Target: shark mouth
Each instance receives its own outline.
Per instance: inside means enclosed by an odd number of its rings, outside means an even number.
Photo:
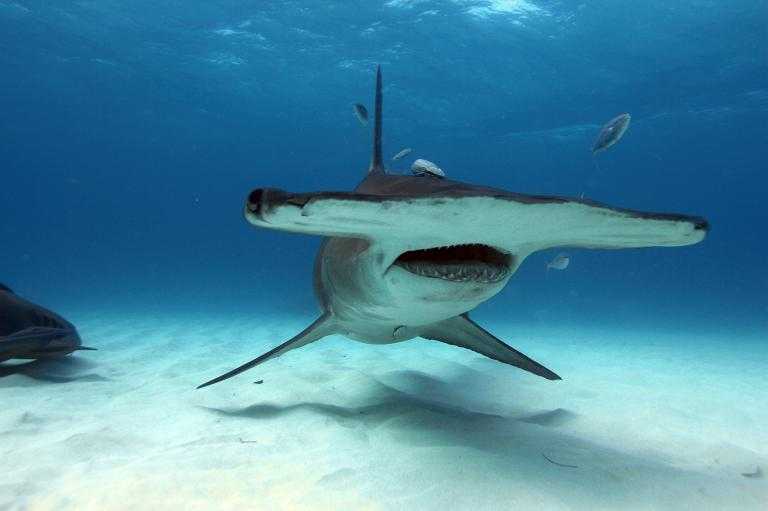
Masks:
[[[411,273],[421,276],[457,282],[497,283],[509,276],[514,257],[489,246],[480,244],[462,244],[460,245],[444,246],[405,252],[398,257],[393,264]]]

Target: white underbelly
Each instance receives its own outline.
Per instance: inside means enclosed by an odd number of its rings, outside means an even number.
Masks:
[[[360,241],[337,239],[331,239],[325,245],[320,258],[318,285],[323,304],[335,318],[341,334],[351,339],[371,343],[388,343],[397,342],[417,336],[421,327],[445,320],[470,311],[500,291],[506,283],[507,279],[493,284],[467,281],[461,282],[417,275],[391,263],[391,259],[381,252],[370,249]]]
[[[358,287],[356,293],[348,296],[342,291],[332,298],[332,311],[339,322],[344,335],[355,340],[372,343],[386,343],[397,342],[416,336],[420,327],[442,321],[470,311],[495,294],[504,286],[501,282],[497,289],[485,285],[462,282],[453,282],[435,278],[417,277],[400,268],[391,268],[376,285],[371,285],[363,294]]]

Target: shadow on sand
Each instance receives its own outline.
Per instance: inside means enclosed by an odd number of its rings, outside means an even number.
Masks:
[[[715,469],[692,470],[675,465],[675,445],[670,445],[670,452],[628,450],[601,444],[599,431],[585,436],[578,424],[589,419],[562,408],[531,412],[530,402],[522,395],[518,401],[528,403],[526,408],[518,407],[508,397],[516,389],[500,386],[488,375],[465,366],[450,377],[443,380],[415,371],[395,371],[378,378],[368,378],[358,383],[353,398],[355,406],[310,401],[285,404],[256,404],[240,408],[202,407],[214,415],[256,421],[277,420],[293,414],[290,427],[300,438],[304,431],[337,424],[342,427],[331,435],[344,443],[345,431],[354,431],[346,448],[348,457],[374,460],[372,469],[387,474],[400,472],[430,474],[432,484],[471,488],[480,481],[487,486],[490,502],[502,494],[514,495],[514,490],[542,492],[585,509],[605,509],[606,502],[614,502],[610,509],[631,508],[677,509],[680,502],[707,502],[706,508],[718,509],[740,500],[749,508],[760,500],[757,494],[742,498],[741,475]],[[249,442],[258,443],[259,427],[246,426]],[[500,391],[505,395],[503,407],[493,400]],[[626,424],[627,436],[632,437],[631,424]],[[359,483],[364,485],[369,474],[361,477]],[[319,416],[324,420],[318,423],[312,416]]]
[[[641,479],[642,483],[633,490],[639,494],[653,491],[654,486],[666,480],[685,478],[693,485],[702,485],[707,476],[700,473],[683,470],[665,462],[663,454],[643,456],[610,448],[580,437],[568,428],[571,423],[584,419],[570,411],[560,408],[532,413],[513,409],[503,415],[481,410],[488,407],[488,396],[483,396],[483,374],[466,367],[466,372],[444,381],[419,372],[399,371],[387,374],[388,385],[372,378],[367,388],[362,388],[362,406],[346,406],[317,402],[301,402],[283,405],[273,404],[256,404],[241,408],[203,408],[216,415],[257,420],[271,420],[294,413],[307,412],[325,417],[346,428],[360,428],[371,434],[383,434],[398,444],[416,447],[446,448],[446,454],[459,447],[466,453],[481,453],[498,472],[514,479],[525,478],[550,484],[601,487],[595,494],[596,503],[610,494],[624,495]]]

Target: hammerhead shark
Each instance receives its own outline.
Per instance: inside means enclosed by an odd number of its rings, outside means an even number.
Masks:
[[[462,347],[551,380],[561,379],[557,374],[503,342],[470,319],[468,312],[500,292],[527,256],[533,252],[554,247],[572,247],[609,249],[689,245],[703,240],[709,227],[703,218],[674,214],[652,213],[613,208],[590,200],[520,194],[451,180],[428,174],[419,176],[388,174],[382,159],[382,76],[377,68],[372,160],[364,179],[353,192],[290,193],[274,188],[253,189],[246,201],[243,215],[250,224],[263,228],[325,236],[314,266],[314,288],[323,313],[299,334],[253,360],[203,384],[198,389],[224,380],[262,363],[335,333],[363,343],[388,344],[420,337]]]
[[[91,350],[95,349],[82,346],[81,340],[75,327],[61,316],[41,306],[31,302],[17,295],[7,286],[0,284],[0,362],[11,359],[42,359],[62,357],[78,350]]]

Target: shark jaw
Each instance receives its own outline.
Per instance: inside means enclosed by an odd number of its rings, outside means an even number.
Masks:
[[[418,276],[439,279],[452,282],[465,282],[483,284],[493,284],[503,281],[510,275],[514,262],[514,257],[488,245],[480,244],[460,244],[408,251],[399,255],[392,264]]]

